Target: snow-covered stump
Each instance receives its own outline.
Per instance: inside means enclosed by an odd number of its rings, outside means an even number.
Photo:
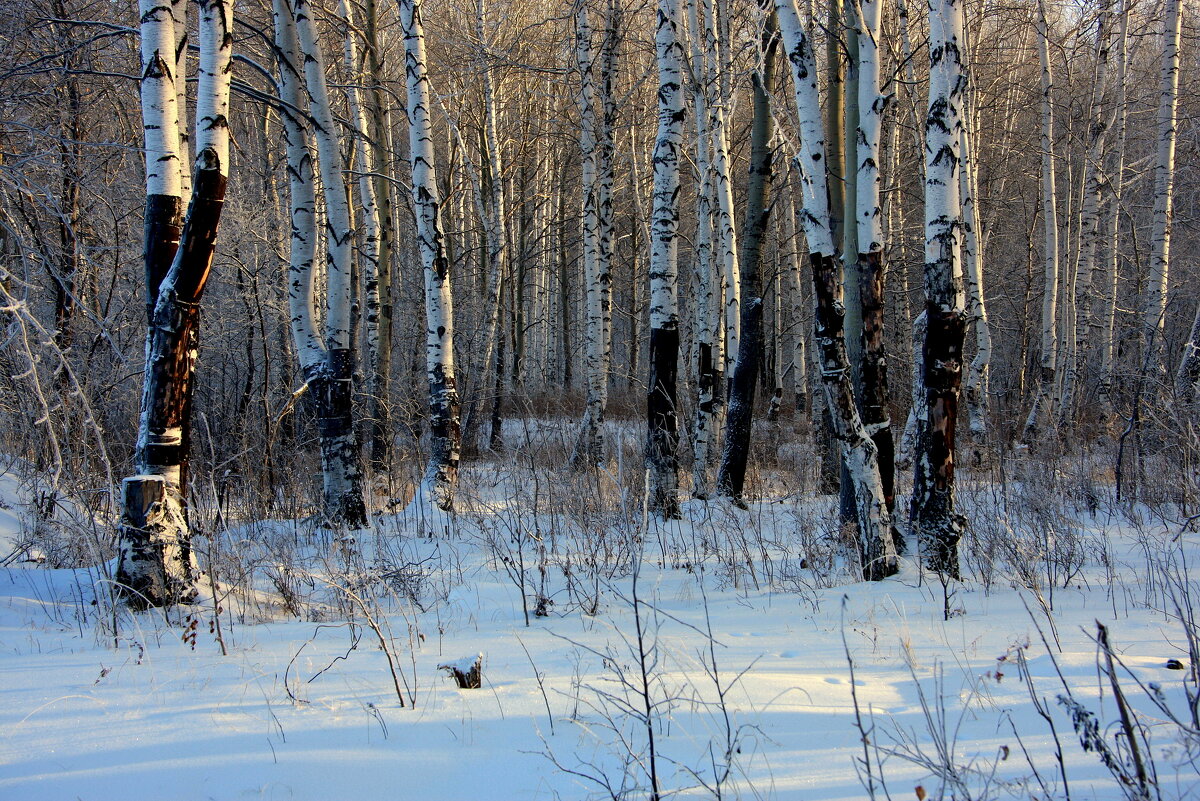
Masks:
[[[193,557],[186,534],[187,527],[177,492],[170,492],[165,477],[153,475],[136,475],[123,480],[123,511],[119,531],[119,550],[116,582],[128,605],[136,609],[190,602],[196,596],[195,581],[196,571]]]
[[[436,667],[440,670],[445,670],[455,681],[458,689],[482,689],[482,671],[483,653],[475,655],[464,657],[454,661],[441,663]]]

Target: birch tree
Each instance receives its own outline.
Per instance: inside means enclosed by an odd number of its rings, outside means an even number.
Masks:
[[[1052,414],[1055,403],[1057,360],[1059,345],[1057,333],[1059,281],[1059,236],[1057,214],[1056,168],[1054,150],[1054,126],[1052,94],[1054,88],[1047,23],[1044,0],[1038,0],[1037,26],[1041,75],[1041,115],[1042,213],[1044,229],[1044,283],[1041,314],[1041,339],[1039,371],[1036,379],[1032,406],[1025,423],[1022,438],[1024,442],[1030,443],[1040,434],[1045,421]]]
[[[1064,366],[1064,385],[1059,413],[1060,426],[1070,424],[1078,398],[1092,335],[1091,306],[1094,292],[1093,275],[1100,237],[1100,206],[1103,177],[1101,169],[1111,119],[1108,107],[1108,67],[1110,40],[1110,1],[1102,0],[1097,19],[1089,122],[1087,136],[1087,148],[1083,162],[1082,199],[1079,217],[1079,243],[1072,291],[1068,294],[1074,308],[1073,353]]]
[[[684,111],[682,79],[682,47],[679,30],[681,19],[679,0],[658,0],[655,43],[658,69],[658,125],[653,157],[653,191],[650,266],[650,356],[647,404],[648,432],[647,459],[650,476],[650,508],[664,519],[679,517],[677,451],[678,445],[677,378],[680,337],[678,298],[679,159],[683,144]]]
[[[856,237],[846,240],[856,245],[857,295],[861,325],[860,369],[861,391],[859,402],[862,422],[877,448],[880,477],[889,512],[894,513],[895,447],[891,429],[884,331],[884,281],[885,275],[883,217],[880,198],[881,130],[887,99],[880,90],[881,60],[880,42],[883,0],[857,0],[860,34],[855,37],[858,53],[857,78],[849,85],[857,88],[855,121],[857,125],[855,146],[847,149],[856,159],[854,200]]]
[[[1113,377],[1116,348],[1115,339],[1120,253],[1120,223],[1124,193],[1124,179],[1128,121],[1127,85],[1128,77],[1128,31],[1130,0],[1121,0],[1118,28],[1117,53],[1117,69],[1114,104],[1116,142],[1107,165],[1109,196],[1107,239],[1108,248],[1102,292],[1103,304],[1101,325],[1099,396],[1102,407],[1110,415],[1113,411]]]
[[[199,63],[196,110],[196,159],[188,213],[179,227],[182,181],[179,105],[176,41],[171,5],[147,0],[141,1],[142,107],[146,149],[146,203],[145,254],[149,299],[154,308],[146,344],[146,360],[135,461],[138,474],[123,481],[123,509],[118,535],[117,581],[131,607],[158,606],[190,601],[195,595],[196,572],[187,518],[186,498],[190,416],[199,336],[199,307],[210,273],[229,172],[229,100],[231,80],[233,5],[225,0],[203,0],[199,5]]]
[[[963,36],[962,0],[931,0],[929,52],[931,65],[928,114],[925,127],[926,145],[925,221],[926,235],[924,276],[926,333],[921,352],[927,423],[917,454],[913,494],[913,517],[927,567],[952,578],[959,577],[958,545],[966,521],[956,512],[954,476],[955,430],[962,371],[962,352],[966,325],[958,237],[963,223],[958,172],[962,168],[960,139],[965,71],[961,59]]]
[[[976,115],[973,84],[968,77],[964,91],[961,136],[961,162],[958,175],[962,214],[962,240],[961,251],[966,290],[966,307],[967,323],[973,333],[975,353],[969,365],[965,390],[969,429],[974,445],[973,463],[978,466],[983,462],[983,445],[988,432],[990,363],[992,354],[992,340],[984,294],[983,248],[980,238],[980,222],[978,202]]]
[[[826,165],[825,138],[818,88],[819,81],[812,43],[801,22],[794,0],[775,0],[780,31],[791,71],[799,120],[800,150],[795,161],[801,176],[802,217],[813,279],[815,309],[814,328],[822,385],[833,423],[833,430],[853,485],[859,536],[858,548],[864,577],[877,581],[895,573],[898,569],[888,509],[879,473],[877,448],[864,427],[856,406],[844,336],[841,269],[832,235]]]
[[[726,91],[730,71],[728,63],[730,43],[721,41],[719,34],[721,20],[717,0],[698,0],[704,10],[705,83],[713,91],[708,127],[716,201],[715,211],[716,245],[724,286],[724,358],[720,367],[720,379],[731,377],[740,342],[740,301],[741,273],[729,150],[728,121],[730,98]]]
[[[1142,313],[1143,361],[1147,368],[1157,374],[1165,370],[1163,339],[1169,281],[1169,264],[1173,217],[1179,71],[1179,52],[1182,18],[1180,0],[1164,0],[1164,10],[1157,133],[1157,147],[1154,172],[1154,196],[1151,237],[1150,273]]]
[[[400,13],[405,39],[405,64],[413,202],[416,217],[418,246],[424,268],[426,319],[426,367],[429,391],[430,433],[430,454],[420,494],[443,510],[452,509],[457,480],[461,444],[460,405],[456,387],[453,344],[453,312],[450,279],[450,267],[440,215],[441,207],[435,169],[429,81],[426,66],[421,0],[400,0]]]
[[[718,237],[715,227],[717,212],[710,126],[713,86],[710,82],[709,60],[713,54],[706,47],[710,39],[704,0],[688,0],[688,14],[691,33],[691,83],[696,132],[696,167],[699,177],[696,204],[695,265],[697,280],[696,317],[696,409],[692,440],[693,448],[692,495],[698,498],[707,498],[710,492],[710,467],[715,451],[714,443],[719,422],[719,409],[724,392],[723,383],[724,348],[721,336],[722,292],[721,273],[716,264]]]
[[[608,395],[608,376],[611,357],[611,276],[606,255],[601,219],[603,188],[601,184],[600,145],[601,132],[596,113],[597,98],[594,81],[592,32],[585,0],[580,0],[576,12],[576,61],[580,79],[578,98],[580,113],[580,148],[582,156],[582,255],[585,285],[585,332],[586,404],[584,418],[571,462],[578,468],[601,465],[605,457],[603,427]],[[607,194],[611,198],[611,185]]]
[[[751,130],[750,174],[748,180],[742,252],[740,260],[740,330],[737,357],[730,386],[721,461],[717,478],[717,491],[741,505],[749,455],[755,393],[762,365],[764,348],[763,329],[764,303],[760,264],[771,211],[772,148],[773,126],[770,91],[774,81],[778,39],[776,17],[769,0],[763,0],[763,28],[760,50],[761,65],[753,76],[753,120]]]
[[[325,313],[321,361],[308,352],[309,363],[301,364],[316,407],[322,463],[324,516],[334,527],[361,528],[367,524],[361,458],[355,431],[353,377],[356,358],[353,337],[354,320],[352,306],[354,286],[353,244],[354,230],[342,164],[340,144],[327,83],[324,62],[311,0],[293,0],[296,44],[307,90],[318,167],[325,222]],[[303,360],[306,353],[298,346]]]

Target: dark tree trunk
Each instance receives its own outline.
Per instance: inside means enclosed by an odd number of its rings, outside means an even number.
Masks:
[[[652,328],[650,332],[650,386],[647,398],[648,439],[647,454],[652,476],[666,476],[666,481],[653,481],[653,496],[649,502],[652,508],[658,511],[664,519],[677,519],[680,515],[677,486],[679,437],[677,403],[677,376],[679,341],[678,328]]]
[[[332,527],[353,529],[365,527],[368,521],[364,502],[361,463],[353,416],[353,351],[348,349],[332,349],[319,369],[307,377],[315,402],[322,462],[322,473],[325,478],[324,507]]]
[[[846,467],[843,479],[851,493],[859,535],[859,545],[864,577],[870,580],[878,580],[894,574],[898,568],[889,544],[881,539],[890,535],[886,529],[881,529],[880,518],[888,519],[886,504],[881,492],[877,503],[870,495],[868,484],[874,480],[871,474],[877,471],[878,450],[862,425],[856,406],[849,358],[845,343],[844,321],[845,313],[841,290],[840,262],[836,256],[810,253],[816,302],[815,337],[833,436],[841,444],[842,464]]]
[[[125,481],[125,506],[120,527],[121,550],[116,578],[133,606],[158,606],[191,600],[195,593],[189,535],[185,521],[190,412],[198,340],[199,304],[210,273],[227,182],[215,153],[210,150],[199,153],[192,198],[172,265],[168,269],[152,259],[163,258],[170,249],[173,230],[168,217],[172,204],[150,196],[147,203],[146,242],[147,277],[159,277],[147,351],[148,355],[141,408],[143,417],[136,456],[139,475]],[[150,561],[156,569],[148,570],[136,563]]]
[[[895,520],[895,444],[891,428],[884,334],[884,274],[882,250],[859,254],[860,299],[862,323],[861,383],[860,410],[862,421],[877,448],[880,477],[889,515]],[[902,549],[903,539],[898,530],[893,526],[892,535],[898,549]]]
[[[751,158],[741,270],[740,341],[732,379],[726,420],[725,441],[717,482],[717,492],[741,503],[749,455],[755,393],[763,357],[763,303],[760,267],[762,244],[769,220],[771,208],[769,201],[772,166],[771,140],[773,131],[769,90],[774,82],[775,58],[778,42],[774,12],[770,12],[764,33],[762,72],[754,76],[754,117],[751,138]]]
[[[922,352],[928,423],[924,428],[914,479],[914,515],[928,567],[952,578],[959,578],[958,544],[965,524],[965,519],[954,510],[954,456],[956,425],[962,374],[962,353],[967,321],[961,310],[944,311],[931,302],[926,307],[927,329]]]

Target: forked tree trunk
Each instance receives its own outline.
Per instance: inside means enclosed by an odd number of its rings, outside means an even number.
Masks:
[[[705,81],[713,93],[710,106],[709,131],[715,197],[715,243],[724,285],[723,300],[723,316],[725,332],[722,358],[717,365],[718,378],[723,384],[731,377],[740,342],[740,289],[741,285],[738,241],[730,164],[728,120],[730,98],[726,92],[728,73],[726,65],[730,43],[724,42],[719,34],[722,18],[718,9],[718,0],[699,0],[704,11]],[[723,385],[718,391],[722,397],[727,394]]]
[[[914,520],[927,567],[952,578],[959,577],[958,545],[966,521],[956,512],[954,474],[955,435],[962,370],[962,352],[966,324],[957,234],[962,216],[957,170],[962,168],[960,152],[961,106],[965,70],[959,58],[963,39],[962,0],[939,0],[931,5],[929,50],[931,63],[928,118],[926,124],[926,237],[925,258],[926,334],[921,354],[928,424],[918,450],[914,481]]]
[[[764,351],[763,324],[764,306],[760,265],[771,209],[770,196],[772,172],[771,142],[773,134],[770,93],[774,80],[775,61],[778,44],[777,25],[769,0],[764,0],[766,22],[761,45],[762,69],[753,75],[754,114],[751,132],[750,174],[748,184],[741,264],[741,305],[739,346],[730,390],[721,461],[717,479],[717,492],[741,504],[749,456],[755,396]]]
[[[135,458],[139,475],[125,479],[116,580],[132,607],[157,606],[190,601],[196,594],[196,577],[186,513],[187,437],[198,342],[199,305],[209,276],[228,177],[229,155],[228,119],[232,48],[232,5],[220,0],[206,0],[200,4],[200,64],[197,97],[197,160],[190,204],[176,248],[171,241],[175,229],[168,215],[179,180],[177,93],[173,73],[176,40],[170,6],[145,3],[143,9],[143,117],[147,133],[147,254],[148,276],[160,276],[148,338],[138,440]],[[150,259],[164,259],[170,254],[169,268]]]
[[[849,479],[854,484],[854,497],[859,536],[858,547],[864,577],[873,580],[885,578],[898,570],[889,514],[879,473],[877,448],[865,429],[856,407],[844,337],[841,268],[833,243],[825,159],[825,140],[818,91],[818,78],[811,40],[802,26],[794,0],[775,0],[779,26],[790,65],[800,125],[801,148],[795,162],[800,171],[804,226],[813,278],[815,309],[815,339],[819,357],[821,379],[835,437],[840,444]]]
[[[354,281],[353,248],[354,232],[343,173],[340,148],[311,0],[294,0],[293,8],[298,47],[311,107],[319,173],[323,189],[326,235],[326,311],[324,325],[324,358],[321,364],[306,369],[305,377],[312,393],[317,412],[322,463],[324,517],[334,527],[361,528],[367,524],[361,460],[355,429],[353,402],[353,376],[355,360],[352,331],[354,327],[352,303]]]
[[[453,313],[450,280],[450,268],[440,216],[441,206],[436,179],[429,81],[426,66],[421,0],[400,0],[400,14],[405,40],[405,62],[413,200],[417,226],[417,238],[425,274],[426,336],[426,365],[429,393],[430,433],[430,455],[420,494],[443,510],[452,509],[457,481],[461,444],[460,405],[456,387],[453,344]]]
[[[663,519],[679,518],[678,483],[678,446],[677,379],[680,335],[678,301],[679,156],[683,146],[684,111],[681,66],[682,56],[679,29],[681,20],[679,0],[659,0],[655,42],[658,66],[658,127],[653,156],[653,198],[650,264],[650,349],[647,403],[647,460],[650,477],[649,508]]]

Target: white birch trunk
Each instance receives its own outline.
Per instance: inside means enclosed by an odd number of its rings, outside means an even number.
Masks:
[[[715,454],[714,433],[719,425],[717,407],[722,390],[721,316],[722,308],[721,274],[716,265],[714,217],[715,200],[709,124],[711,87],[708,82],[705,27],[707,23],[700,5],[704,0],[688,0],[689,25],[692,31],[691,48],[693,107],[696,130],[696,164],[699,180],[697,195],[697,226],[695,242],[696,298],[696,411],[692,441],[693,452],[692,495],[698,498],[707,498],[711,490],[710,467]]]
[[[1075,311],[1073,332],[1073,357],[1065,364],[1064,389],[1059,415],[1059,426],[1067,426],[1074,418],[1093,333],[1091,306],[1093,299],[1093,276],[1101,232],[1099,210],[1103,178],[1101,168],[1111,120],[1108,105],[1108,61],[1110,41],[1110,15],[1109,0],[1103,0],[1098,13],[1092,91],[1091,116],[1088,127],[1088,147],[1083,167],[1082,188],[1083,194],[1079,218],[1079,238],[1072,304]]]
[[[176,66],[174,19],[169,5],[146,6],[143,15],[143,117],[147,142],[147,212],[145,233],[148,297],[153,306],[147,333],[146,356],[135,460],[139,474],[124,479],[116,580],[132,607],[157,606],[189,601],[195,596],[196,567],[186,513],[186,494],[191,407],[198,345],[199,306],[211,269],[229,170],[229,111],[232,51],[233,4],[222,0],[200,2],[196,178],[186,219],[179,228],[177,199],[180,186],[178,94],[173,73]]]
[[[684,110],[682,80],[682,46],[679,33],[681,18],[679,0],[659,0],[655,41],[658,70],[658,124],[653,156],[653,182],[649,278],[650,284],[650,369],[647,405],[648,422],[647,457],[649,473],[650,508],[664,518],[678,518],[678,421],[676,389],[679,343],[679,321],[678,296],[679,159],[683,144]]]
[[[1122,209],[1127,132],[1128,103],[1127,102],[1129,1],[1121,0],[1117,53],[1117,76],[1115,82],[1114,112],[1116,116],[1116,142],[1111,166],[1108,167],[1110,194],[1107,238],[1108,248],[1102,292],[1104,305],[1101,329],[1099,396],[1102,408],[1108,415],[1114,412],[1112,393],[1115,356],[1115,334],[1120,255],[1120,220]]]
[[[926,123],[925,258],[926,334],[922,348],[923,380],[928,422],[917,455],[913,493],[914,519],[927,566],[947,576],[958,578],[958,545],[965,521],[955,510],[954,458],[955,452],[955,425],[962,370],[962,349],[966,325],[958,235],[963,223],[958,171],[962,169],[960,140],[962,125],[962,96],[966,75],[961,59],[964,41],[962,0],[930,0],[930,60],[929,109]]]
[[[357,134],[358,142],[354,148],[363,232],[359,248],[366,306],[364,347],[366,363],[373,366],[377,364],[380,344],[379,331],[380,294],[379,287],[381,228],[380,209],[377,197],[375,177],[378,167],[375,163],[365,104],[358,83],[360,76],[371,74],[364,66],[357,44],[358,29],[353,5],[345,0],[339,0],[339,11],[346,24],[344,44],[344,57],[346,73],[350,78],[347,93],[352,125]]]
[[[279,58],[279,96],[282,101],[281,116],[286,149],[287,171],[289,180],[291,229],[287,283],[290,329],[303,374],[307,377],[320,371],[326,360],[325,347],[317,330],[315,257],[318,239],[315,180],[312,156],[304,113],[307,107],[303,93],[303,77],[300,71],[299,51],[294,16],[288,0],[273,0],[275,43]]]
[[[968,83],[964,95],[959,178],[963,224],[962,255],[966,292],[967,323],[974,335],[975,355],[970,363],[965,384],[965,397],[974,452],[973,462],[977,467],[982,463],[984,442],[987,436],[989,409],[989,379],[992,342],[986,306],[983,279],[983,250],[979,235],[980,229],[977,196],[977,171],[975,114],[973,84]]]
[[[791,70],[799,120],[801,148],[795,161],[800,170],[803,224],[814,275],[816,311],[816,340],[820,355],[821,379],[834,423],[835,435],[841,445],[843,459],[853,485],[860,536],[860,554],[865,576],[877,579],[896,572],[897,566],[890,517],[879,472],[877,449],[861,421],[855,403],[842,326],[841,284],[831,230],[826,178],[825,137],[818,92],[818,77],[812,44],[801,23],[794,0],[774,0],[780,30]]]
[[[1042,432],[1043,425],[1053,412],[1059,342],[1057,333],[1060,253],[1057,214],[1056,168],[1054,152],[1054,127],[1052,93],[1054,88],[1044,1],[1038,0],[1037,24],[1041,73],[1041,109],[1042,211],[1044,230],[1044,285],[1042,302],[1040,370],[1035,383],[1034,400],[1025,424],[1022,439],[1027,444],[1032,443]]]
[[[585,284],[585,365],[587,394],[584,418],[572,461],[576,468],[599,466],[606,459],[603,431],[607,394],[610,347],[607,335],[610,314],[609,275],[603,271],[601,239],[599,167],[599,125],[596,116],[596,92],[594,83],[592,33],[586,5],[580,2],[576,17],[576,60],[580,78],[578,101],[580,112],[580,147],[582,159],[582,254]]]
[[[435,170],[429,82],[426,66],[421,0],[400,0],[400,13],[405,41],[405,63],[413,201],[417,225],[417,238],[425,276],[426,334],[426,365],[429,388],[431,443],[429,460],[419,500],[429,500],[445,511],[452,508],[457,480],[461,437],[453,351],[453,312],[448,259],[440,215],[440,202]]]
[[[145,182],[148,196],[182,197],[181,174],[185,169],[180,152],[180,121],[176,80],[175,38],[172,7],[161,0],[140,0],[139,9],[141,16],[140,35],[142,64],[141,97],[145,150]]]
[[[716,0],[700,0],[704,11],[704,23],[705,83],[714,93],[710,107],[709,131],[714,187],[717,203],[715,211],[716,248],[721,267],[724,290],[724,355],[721,371],[722,376],[731,378],[740,340],[740,266],[728,140],[728,115],[730,99],[727,89],[729,77],[725,72],[723,56],[730,43],[722,41],[718,33],[721,20]]]
[[[1152,223],[1150,271],[1142,317],[1145,364],[1152,373],[1161,373],[1165,368],[1163,337],[1169,282],[1169,266],[1173,213],[1179,72],[1179,52],[1182,10],[1180,0],[1165,0],[1164,13],[1157,134],[1158,140],[1154,174],[1154,199]]]
[[[311,0],[293,0],[299,58],[303,64],[321,181],[325,228],[325,265],[326,308],[324,324],[325,364],[305,376],[317,399],[324,489],[324,513],[332,526],[364,527],[367,522],[362,485],[362,467],[353,420],[353,317],[352,310],[354,270],[352,265],[354,232],[344,177],[339,142]]]

